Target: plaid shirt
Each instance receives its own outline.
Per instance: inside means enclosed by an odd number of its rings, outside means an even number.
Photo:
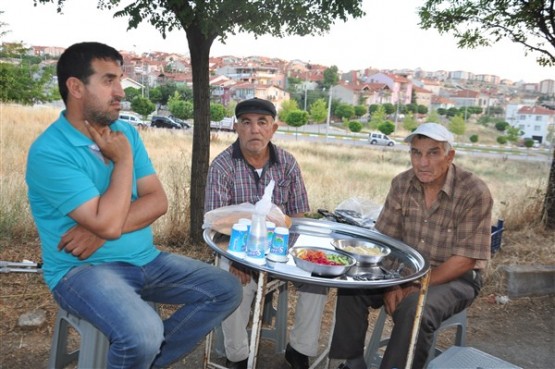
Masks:
[[[269,142],[270,159],[259,176],[254,167],[249,164],[244,158],[239,147],[239,139],[215,158],[209,167],[205,197],[205,212],[221,207],[247,202],[254,204],[262,198],[266,185],[273,179],[275,183],[272,200],[286,215],[309,212],[309,207],[307,194],[302,177],[300,168],[294,157],[286,151]]]
[[[414,174],[412,168],[396,176],[393,180],[382,211],[374,227],[382,233],[399,240],[414,248],[430,261],[432,267],[438,266],[454,254],[477,259],[476,269],[483,269],[490,257],[492,196],[486,184],[475,175],[454,165],[450,166],[446,180],[436,200],[430,209],[426,209],[423,187]]]

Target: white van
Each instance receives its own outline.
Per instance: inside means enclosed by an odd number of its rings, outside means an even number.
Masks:
[[[369,144],[376,145],[395,146],[395,142],[386,135],[382,133],[376,132],[371,132],[368,137]]]
[[[119,119],[125,121],[134,126],[138,129],[140,129],[148,127],[148,126],[139,116],[134,113],[125,112],[121,112],[119,116]]]

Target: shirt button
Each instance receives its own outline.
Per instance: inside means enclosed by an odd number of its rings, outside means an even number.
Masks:
[[[424,223],[427,223],[428,222],[427,218],[425,221],[424,219]]]
[[[424,240],[422,238],[420,242],[423,243],[424,243]]]

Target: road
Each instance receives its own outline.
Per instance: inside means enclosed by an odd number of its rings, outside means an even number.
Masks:
[[[320,143],[327,143],[368,147],[375,150],[392,150],[408,152],[409,146],[399,141],[392,147],[369,145],[367,138],[367,134],[359,133],[360,134],[351,133],[346,136],[344,131],[331,127],[327,135],[325,126],[312,125],[302,127],[297,131],[293,128],[288,127],[279,129],[275,134],[276,139],[285,140],[299,140]],[[458,155],[467,155],[486,158],[502,158],[508,160],[512,160],[529,161],[550,163],[553,156],[551,150],[546,148],[505,148],[501,146],[492,146],[469,144],[460,144],[456,143],[455,146]]]

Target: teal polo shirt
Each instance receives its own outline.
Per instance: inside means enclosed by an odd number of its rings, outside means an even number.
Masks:
[[[66,118],[64,110],[58,119],[51,125],[35,140],[30,149],[27,161],[26,181],[28,188],[28,196],[32,213],[41,241],[44,278],[51,291],[70,269],[85,264],[95,265],[110,262],[126,262],[140,267],[153,260],[159,253],[153,243],[153,234],[150,226],[125,234],[115,240],[109,240],[86,260],[81,260],[69,253],[58,251],[57,247],[63,234],[77,224],[68,214],[86,202],[103,194],[109,186],[113,167],[112,161],[106,165],[95,143],[72,126]],[[155,171],[137,131],[127,123],[118,120],[111,125],[111,130],[123,132],[129,141],[133,153],[134,169],[131,202],[138,198],[137,191],[137,179],[154,174]]]

